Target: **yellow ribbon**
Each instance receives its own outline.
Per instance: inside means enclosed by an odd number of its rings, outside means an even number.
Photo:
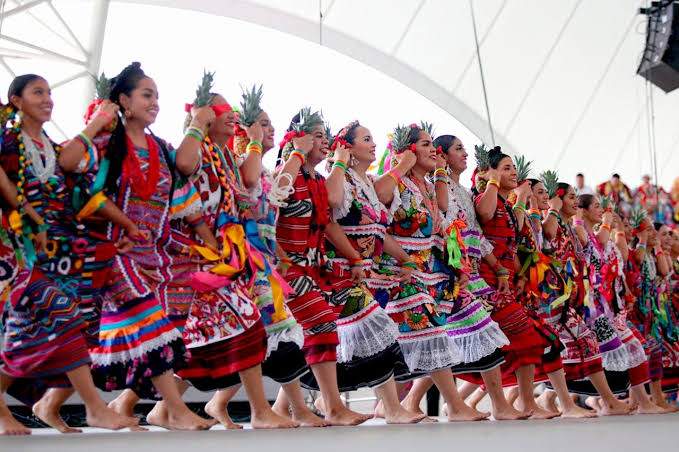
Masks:
[[[78,213],[76,216],[76,220],[80,221],[91,216],[99,210],[104,207],[104,205],[108,199],[103,192],[98,192],[92,197]]]

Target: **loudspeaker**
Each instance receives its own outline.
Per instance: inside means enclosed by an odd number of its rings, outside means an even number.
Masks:
[[[645,49],[637,73],[667,93],[679,88],[679,3],[674,1],[666,1],[662,2],[653,2],[650,8],[639,10],[648,16],[648,22]]]

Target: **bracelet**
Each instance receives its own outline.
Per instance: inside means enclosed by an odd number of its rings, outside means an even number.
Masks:
[[[622,231],[616,231],[616,237],[621,236],[622,236],[626,237],[626,233]]]
[[[448,184],[448,177],[446,176],[435,176],[434,181],[436,183],[440,182],[443,183]]]
[[[202,130],[196,127],[193,126],[188,128],[185,132],[185,136],[194,138],[197,141],[201,143],[205,140],[205,136]]]
[[[574,219],[573,222],[574,226],[584,226],[584,220],[576,219]]]
[[[505,268],[503,266],[499,266],[499,268],[495,269],[496,276],[499,278],[503,278],[504,277],[508,278],[509,276],[509,271]]]
[[[403,176],[401,175],[399,171],[394,168],[387,173],[387,175],[388,175],[394,179],[397,184],[397,185],[401,183],[402,179]]]
[[[522,202],[518,201],[514,204],[513,208],[519,208],[525,211],[527,208],[527,206],[525,202]]]
[[[434,172],[434,176],[440,176],[447,177],[448,175],[445,169],[441,168],[436,168]]]
[[[298,158],[301,164],[304,164],[305,162],[305,157],[303,153],[299,151],[295,150],[294,150],[290,153],[290,157],[294,157]]]
[[[557,210],[553,209],[549,209],[548,214],[548,215],[552,215],[556,217],[559,221],[561,218],[560,219],[560,214]]]
[[[359,257],[360,258],[348,258],[349,264],[352,267],[359,266],[362,264],[363,260],[363,259]]]
[[[262,154],[263,150],[263,148],[260,142],[258,141],[252,140],[246,147],[246,152],[255,152],[259,154]]]
[[[488,185],[492,185],[496,186],[496,188],[500,189],[500,184],[498,180],[494,179],[491,179],[487,181],[487,187]]]
[[[87,149],[91,148],[94,146],[91,140],[85,133],[81,132],[76,137],[84,146]]]
[[[660,250],[655,253],[656,257],[661,256],[665,254],[663,250],[662,249]]]
[[[341,160],[338,160],[333,163],[333,169],[335,168],[339,168],[346,172],[348,168],[347,163]]]
[[[600,229],[604,229],[608,231],[610,234],[611,230],[611,226],[607,224],[603,223],[600,225]]]
[[[636,248],[637,250],[641,249],[645,250],[647,245],[645,244],[647,243],[641,243],[641,242],[637,244]]]

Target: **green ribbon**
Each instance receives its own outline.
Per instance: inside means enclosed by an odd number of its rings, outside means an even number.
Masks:
[[[459,246],[457,235],[457,229],[451,227],[451,231],[447,239],[446,244],[447,249],[449,254],[448,264],[454,268],[459,269],[462,267],[461,258],[462,260],[462,252]]]

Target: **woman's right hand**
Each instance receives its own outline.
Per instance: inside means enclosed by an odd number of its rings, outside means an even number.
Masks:
[[[306,156],[313,148],[313,136],[309,134],[305,134],[305,135],[301,137],[297,137],[293,138],[293,145],[294,149],[301,152]]]
[[[499,293],[502,294],[509,293],[510,291],[509,283],[507,279],[503,278],[498,278],[498,283],[497,288]]]
[[[398,155],[398,161],[399,161],[398,165],[404,175],[408,171],[413,168],[417,161],[416,155],[409,149],[405,150],[405,151]]]
[[[334,157],[334,161],[339,161],[343,162],[347,164],[350,162],[351,156],[351,150],[342,145],[340,145],[335,149],[333,159]]]
[[[193,108],[191,112],[192,116],[192,123],[206,131],[216,118],[216,116],[213,110],[210,106],[202,106],[204,107]]]
[[[555,196],[548,201],[548,206],[549,204],[550,209],[560,212],[561,208],[563,207],[563,203],[562,199],[558,196]]]
[[[105,127],[116,119],[117,119],[120,108],[118,105],[107,99],[106,99],[98,106],[94,116],[97,120],[101,118],[101,127]]]

